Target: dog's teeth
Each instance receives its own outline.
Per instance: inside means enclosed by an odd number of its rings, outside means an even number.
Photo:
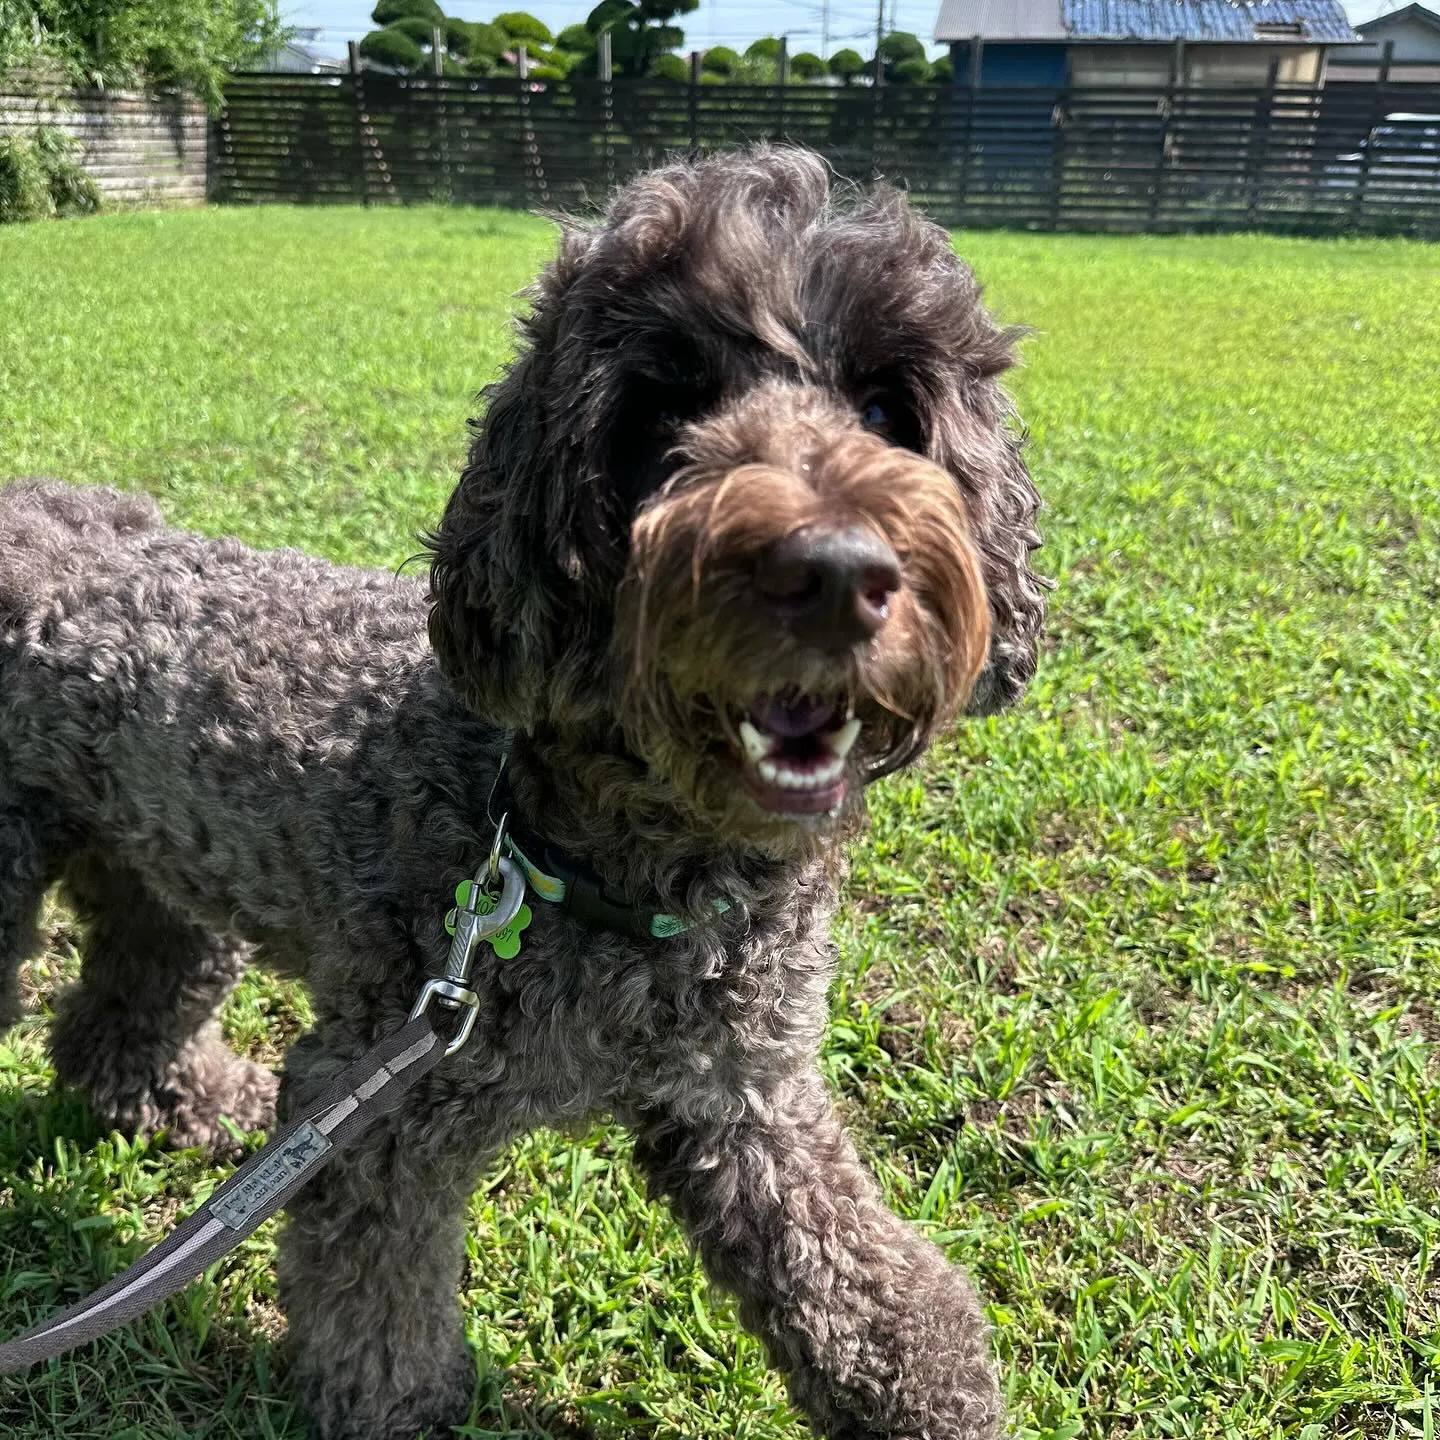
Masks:
[[[842,759],[848,755],[860,733],[861,723],[857,718],[851,717],[839,729],[825,736],[827,745],[833,754]]]
[[[784,783],[779,780],[780,772],[775,763],[767,759],[758,759],[757,768],[762,779],[771,783]]]
[[[760,767],[762,778],[780,787],[795,790],[810,790],[822,788],[833,783],[842,776],[844,768],[843,758],[837,758],[822,766],[798,770],[782,764],[776,765],[770,762],[763,762]]]
[[[768,756],[773,746],[773,742],[762,735],[749,720],[740,720],[738,728],[739,737],[746,754],[752,763],[758,763]]]

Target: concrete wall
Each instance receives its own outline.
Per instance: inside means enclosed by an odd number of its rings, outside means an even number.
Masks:
[[[38,124],[53,124],[81,141],[80,160],[110,202],[122,204],[200,204],[206,197],[208,119],[203,107],[196,101],[166,99],[125,92],[39,90],[21,94],[0,86],[0,133],[25,133]]]

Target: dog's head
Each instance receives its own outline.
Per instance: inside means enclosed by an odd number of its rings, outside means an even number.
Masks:
[[[661,168],[621,189],[599,225],[565,227],[557,257],[537,281],[520,355],[489,395],[466,468],[433,541],[431,638],[445,672],[478,711],[516,728],[593,741],[606,732],[669,784],[693,820],[774,850],[844,822],[865,782],[911,760],[962,707],[984,714],[1013,702],[1033,673],[1044,598],[1029,563],[1037,503],[996,377],[1012,363],[1012,335],[995,327],[945,233],[888,190],[835,200],[822,161],[799,150],[761,150]]]

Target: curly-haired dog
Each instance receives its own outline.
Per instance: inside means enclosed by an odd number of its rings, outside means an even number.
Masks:
[[[82,978],[60,1003],[52,1040],[56,1068],[110,1124],[197,1144],[272,1118],[272,1078],[224,1049],[214,1016],[248,959],[306,981],[316,1025],[287,1055],[280,1099],[309,1097],[405,1015],[446,944],[442,920],[453,888],[488,852],[496,767],[509,746],[508,803],[534,845],[591,895],[590,919],[539,898],[519,955],[482,966],[477,1035],[293,1201],[278,1260],[295,1378],[325,1437],[401,1440],[466,1417],[475,1374],[456,1307],[465,1202],[487,1157],[527,1128],[611,1113],[634,1131],[636,1160],[687,1226],[714,1280],[731,1291],[817,1429],[832,1437],[983,1438],[1000,1411],[980,1308],[963,1274],[886,1208],[840,1125],[815,1067],[834,960],[826,929],[866,782],[911,760],[964,707],[989,712],[1016,698],[1032,672],[1043,598],[1029,565],[1036,503],[997,382],[1012,354],[943,233],[891,193],[831,199],[822,163],[803,152],[763,151],[662,168],[627,185],[595,226],[569,225],[535,289],[520,356],[496,387],[432,546],[431,586],[166,530],[147,499],[52,486],[0,490],[0,952],[13,1016],[15,967],[34,948],[41,893],[58,880],[86,924]]]

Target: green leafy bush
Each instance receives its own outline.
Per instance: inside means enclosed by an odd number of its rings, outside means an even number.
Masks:
[[[0,0],[0,75],[12,72],[46,75],[83,86],[179,88],[201,97],[213,109],[219,108],[227,72],[255,66],[293,34],[293,28],[282,23],[274,0]]]
[[[800,81],[809,82],[819,79],[827,73],[826,63],[818,56],[809,52],[799,52],[789,60],[789,70],[792,77]]]
[[[19,136],[0,137],[0,224],[37,220],[52,217],[55,213],[55,205],[43,166],[34,145],[28,140]]]
[[[841,80],[843,84],[850,84],[867,69],[866,63],[861,55],[853,49],[847,48],[836,52],[829,58],[828,67],[830,74]]]
[[[62,218],[80,217],[98,212],[102,205],[102,196],[99,187],[78,161],[79,143],[55,125],[45,125],[37,128],[32,141],[36,157],[46,180],[56,212]]]

